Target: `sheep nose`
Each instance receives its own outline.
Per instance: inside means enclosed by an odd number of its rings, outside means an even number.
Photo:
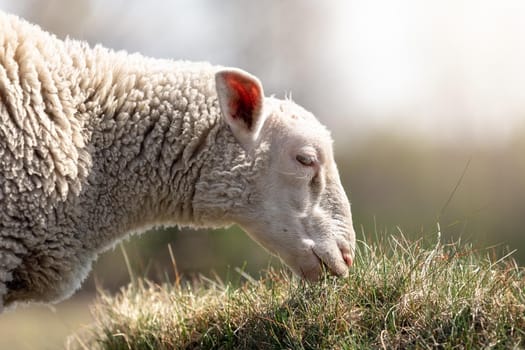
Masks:
[[[342,259],[347,267],[351,267],[353,264],[353,256],[354,258],[353,252],[352,243],[349,243],[349,241],[345,240],[338,242],[338,246],[341,254]]]
[[[353,260],[350,254],[348,253],[344,253],[342,254],[343,258],[343,259],[348,267],[351,267],[353,263]]]

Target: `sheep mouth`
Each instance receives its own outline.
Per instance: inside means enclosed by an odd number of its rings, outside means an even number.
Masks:
[[[311,250],[313,254],[317,260],[319,265],[319,275],[317,278],[317,280],[321,278],[321,276],[327,273],[334,276],[340,277],[344,277],[348,275],[348,269],[351,265],[351,258],[342,252],[340,257],[336,258],[337,260],[341,259],[342,263],[337,264],[337,261],[332,261],[332,265],[327,262],[312,248]]]
[[[323,261],[316,252],[312,249],[312,252],[317,259],[320,267],[320,272],[321,272],[320,276],[328,274],[336,276],[336,275],[332,269],[328,266],[328,264]]]

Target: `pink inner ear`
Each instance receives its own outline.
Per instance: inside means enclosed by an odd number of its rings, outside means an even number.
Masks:
[[[260,90],[256,84],[243,78],[236,74],[226,74],[224,78],[226,83],[230,88],[233,93],[230,98],[229,105],[230,109],[230,113],[233,118],[242,120],[250,131],[251,130],[255,121],[256,115],[260,106],[260,102],[261,98],[260,94]]]

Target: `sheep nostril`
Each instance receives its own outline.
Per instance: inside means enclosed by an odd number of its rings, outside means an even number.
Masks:
[[[351,267],[353,263],[353,260],[350,254],[346,253],[342,253],[343,259],[348,267]]]

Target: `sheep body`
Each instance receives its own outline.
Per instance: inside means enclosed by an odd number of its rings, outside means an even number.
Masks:
[[[249,152],[222,116],[221,109],[216,82],[219,67],[208,64],[154,59],[109,50],[100,46],[92,48],[85,43],[73,40],[62,40],[14,16],[0,13],[0,308],[22,301],[54,302],[67,297],[80,286],[96,256],[127,234],[154,226],[176,224],[195,227],[213,227],[248,222],[254,217],[245,207],[263,199],[251,189],[268,167],[270,143],[261,140]],[[265,105],[278,105],[277,101],[266,99]]]
[[[192,210],[189,196],[195,182],[193,177],[203,161],[196,153],[214,138],[220,119],[214,88],[213,73],[217,69],[208,64],[154,60],[98,47],[91,49],[84,43],[68,40],[64,42],[32,25],[12,16],[0,14],[0,46],[5,49],[0,54],[0,216],[0,295],[5,303],[20,299],[40,299],[47,301],[65,297],[64,290],[74,291],[86,275],[95,256],[114,241],[116,232],[128,232],[162,222],[157,215],[161,212],[175,223],[199,225],[199,219]],[[172,194],[174,190],[181,197],[154,201],[152,196]],[[168,188],[170,181],[177,184],[177,189]],[[178,204],[170,209],[170,200]]]

